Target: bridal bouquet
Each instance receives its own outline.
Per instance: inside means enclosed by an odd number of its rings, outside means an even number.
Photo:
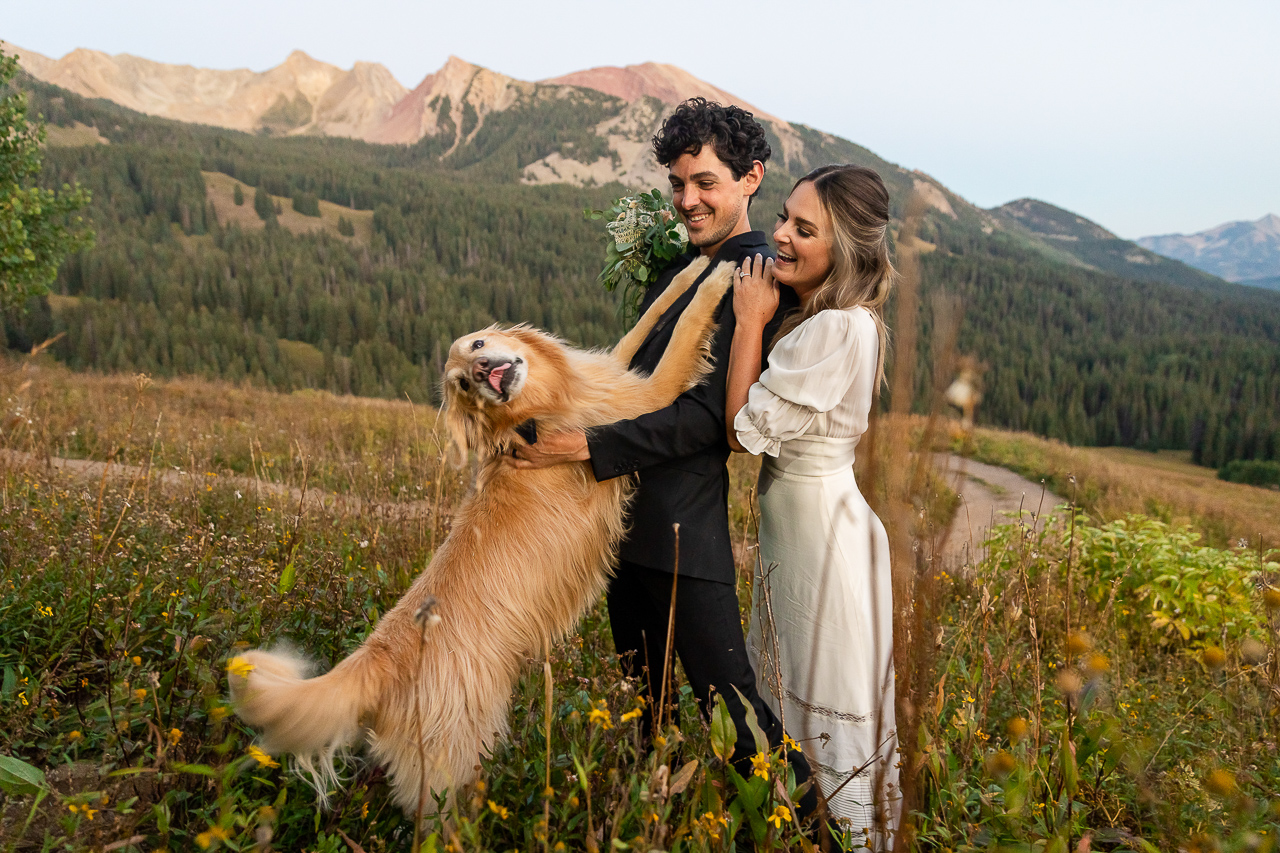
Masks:
[[[649,192],[617,199],[608,211],[586,210],[583,214],[591,220],[609,219],[605,227],[607,234],[605,265],[597,280],[610,292],[620,288],[622,315],[629,321],[637,318],[645,286],[682,253],[688,244],[688,232],[677,216],[673,206],[665,200],[658,188]]]

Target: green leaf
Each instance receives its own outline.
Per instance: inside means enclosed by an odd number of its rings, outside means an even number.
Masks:
[[[766,754],[770,752],[768,741],[759,725],[754,708],[735,685],[734,689],[743,705],[747,725],[753,736],[757,752]]]
[[[737,733],[723,696],[717,694],[714,709],[711,716],[710,731],[710,736],[713,753],[724,762],[728,762],[733,753],[736,742]]]
[[[287,564],[282,572],[279,580],[278,589],[281,594],[286,594],[291,591],[295,584],[296,580],[296,570],[295,563],[291,561]]]
[[[199,764],[192,764],[174,763],[170,765],[175,771],[195,774],[215,778],[219,777],[217,771],[207,765]]]
[[[20,796],[34,794],[48,787],[43,771],[12,756],[0,756],[0,789],[10,796]]]
[[[1059,759],[1064,789],[1069,797],[1074,795],[1078,787],[1078,768],[1069,732],[1064,726],[1059,748]]]
[[[729,777],[739,792],[737,803],[741,804],[743,813],[747,819],[756,843],[762,843],[767,835],[768,826],[763,810],[769,794],[769,781],[755,775],[746,780],[731,767],[727,768]]]

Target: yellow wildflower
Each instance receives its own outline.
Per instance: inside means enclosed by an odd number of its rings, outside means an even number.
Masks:
[[[784,744],[789,751],[791,750],[798,751],[801,749],[800,745],[788,734],[784,733],[783,740]]]
[[[488,800],[488,808],[501,819],[506,820],[509,816],[509,812],[507,808],[499,805],[493,800]]]
[[[768,778],[771,761],[769,756],[764,753],[758,753],[751,757],[751,761],[754,775],[767,779]]]
[[[135,666],[140,666],[142,662],[140,656],[134,656],[130,659]]]
[[[1096,674],[1104,673],[1110,671],[1110,662],[1107,656],[1101,653],[1093,653],[1087,659],[1085,665],[1086,669],[1091,673]]]
[[[1263,591],[1263,602],[1267,610],[1275,610],[1280,609],[1280,589],[1269,587]]]
[[[171,728],[167,736],[168,741],[171,746],[176,746],[182,738],[183,734],[178,728]]]
[[[200,832],[196,837],[196,842],[201,849],[207,849],[211,846],[213,839],[211,832]]]
[[[1011,754],[1006,751],[1001,750],[989,757],[987,761],[987,769],[994,775],[1000,777],[1006,776],[1017,768],[1017,762]]]
[[[786,806],[778,805],[767,819],[768,822],[773,824],[777,828],[781,828],[783,823],[790,823],[792,819],[790,811]]]
[[[255,745],[250,745],[247,750],[247,755],[252,758],[262,767],[269,767],[274,768],[280,766],[278,762],[271,758],[271,756],[259,747]]]
[[[1230,796],[1236,791],[1237,785],[1235,776],[1227,770],[1220,768],[1209,773],[1205,780],[1205,788],[1217,796],[1224,798]]]
[[[257,668],[242,657],[237,656],[229,659],[226,664],[226,671],[232,675],[241,678],[247,678],[248,674]]]
[[[641,709],[637,708],[622,714],[620,719],[622,723],[626,723],[643,715],[643,711]]]
[[[146,699],[147,694],[147,690],[144,688],[138,688],[133,691],[135,699],[140,702]]]
[[[589,722],[593,723],[598,722],[601,724],[602,728],[607,730],[612,728],[612,718],[610,713],[602,702],[600,706],[591,710],[589,716]]]
[[[224,705],[216,705],[209,711],[209,715],[215,722],[220,721],[226,717],[229,713],[229,708]]]
[[[68,738],[72,743],[77,742],[83,739],[83,734],[78,730],[74,730],[68,734]]]
[[[1011,743],[1016,744],[1022,740],[1027,735],[1028,729],[1027,721],[1024,718],[1016,717],[1009,720],[1006,726],[1006,733]]]
[[[1069,637],[1067,643],[1067,650],[1069,655],[1073,657],[1084,654],[1093,648],[1093,644],[1092,640],[1086,632],[1073,632]]]

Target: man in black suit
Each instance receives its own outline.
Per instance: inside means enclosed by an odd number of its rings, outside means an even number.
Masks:
[[[655,702],[661,690],[675,557],[674,524],[679,524],[679,557],[673,644],[705,715],[713,689],[723,696],[738,730],[734,762],[746,777],[754,742],[735,688],[750,702],[771,745],[782,742],[782,725],[761,698],[745,648],[727,519],[729,445],[725,433],[725,383],[734,324],[731,296],[726,296],[719,310],[719,327],[711,347],[716,368],[704,381],[661,410],[584,432],[567,432],[539,437],[537,443],[519,450],[516,467],[539,467],[573,461],[589,461],[598,481],[636,473],[640,483],[630,510],[630,530],[621,546],[619,566],[606,595],[613,636],[625,673],[638,678]],[[662,316],[634,356],[630,366],[652,373],[669,341],[676,321],[701,283],[721,261],[737,264],[748,257],[773,256],[763,232],[751,230],[748,212],[751,197],[759,187],[771,152],[762,128],[748,112],[694,98],[679,106],[652,140],[657,161],[668,167],[674,204],[688,230],[692,249],[647,288],[641,311],[659,296],[677,273],[701,254],[713,259],[697,282]],[[770,340],[788,309],[799,304],[793,291],[783,286],[782,305],[764,336]],[[801,752],[791,751],[798,782],[808,778],[810,770]],[[812,812],[814,795],[810,793],[800,810]],[[644,710],[647,730],[651,703]]]

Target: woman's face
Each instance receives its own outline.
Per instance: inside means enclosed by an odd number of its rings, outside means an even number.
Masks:
[[[773,234],[778,251],[773,270],[774,277],[778,282],[791,286],[803,300],[825,280],[831,269],[832,228],[813,183],[806,180],[795,187],[778,218]]]

